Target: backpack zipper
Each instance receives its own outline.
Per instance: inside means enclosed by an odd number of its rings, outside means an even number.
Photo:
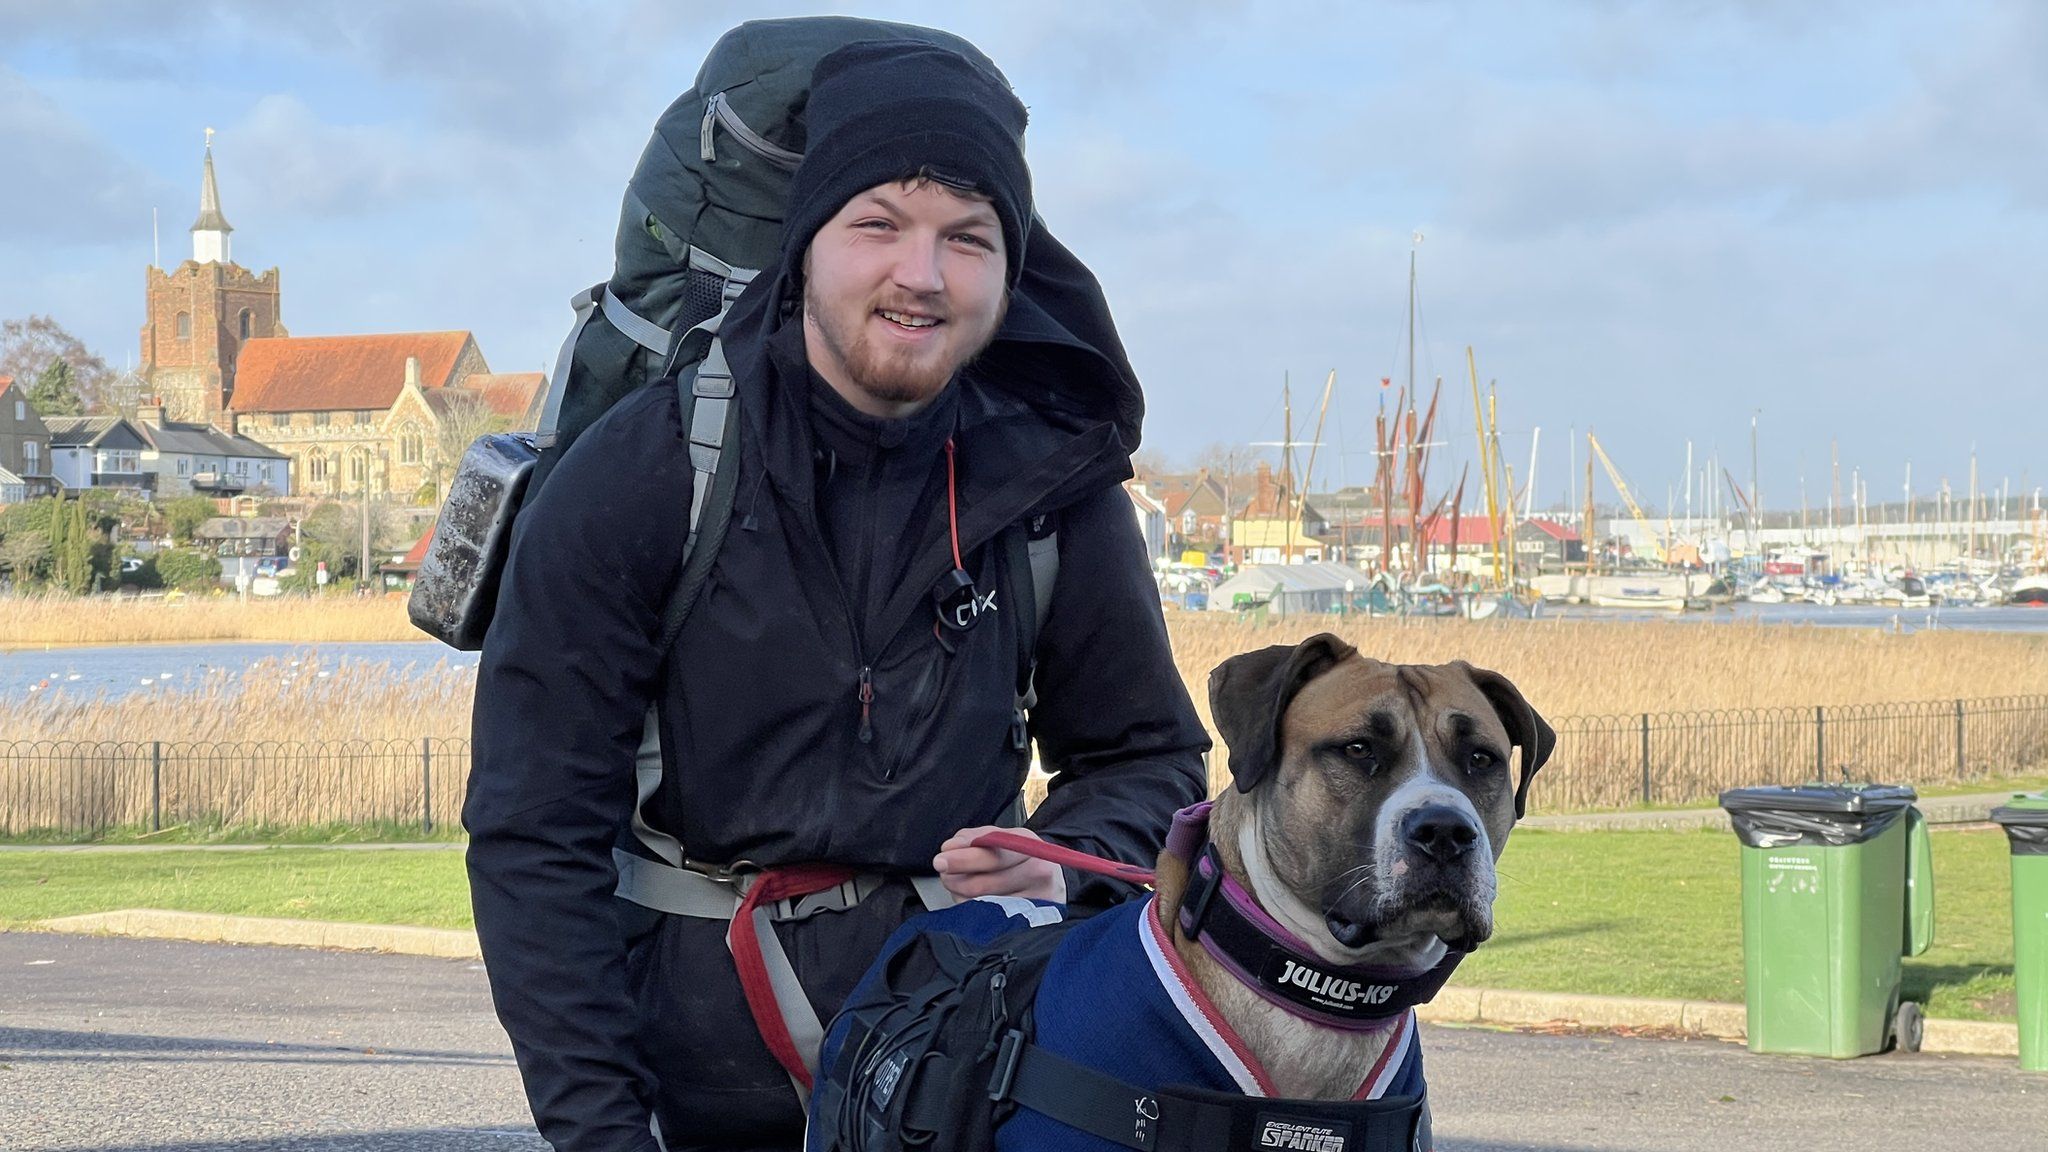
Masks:
[[[746,149],[770,163],[787,171],[794,172],[803,159],[802,154],[783,149],[750,128],[727,101],[725,93],[721,91],[712,95],[706,102],[705,112],[700,128],[700,157],[708,164],[717,160],[714,139],[714,126],[722,126]]]

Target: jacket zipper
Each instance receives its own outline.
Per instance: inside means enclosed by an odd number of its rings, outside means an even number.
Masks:
[[[700,129],[700,158],[708,164],[717,160],[714,138],[714,126],[721,126],[747,150],[779,168],[793,172],[803,160],[802,154],[783,149],[753,130],[729,105],[724,92],[717,92],[708,99]]]

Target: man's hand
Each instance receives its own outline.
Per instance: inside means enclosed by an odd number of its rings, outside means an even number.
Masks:
[[[960,900],[989,895],[1010,895],[1066,903],[1067,895],[1064,873],[1061,866],[1008,850],[971,847],[973,841],[985,833],[1001,830],[1038,840],[1037,833],[1022,828],[1000,829],[995,826],[981,826],[961,830],[944,842],[932,863],[945,888]]]

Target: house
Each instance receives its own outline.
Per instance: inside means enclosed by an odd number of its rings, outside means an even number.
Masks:
[[[167,421],[162,404],[139,406],[133,425],[147,444],[141,455],[142,468],[156,475],[154,491],[159,499],[197,494],[220,497],[246,494],[291,495],[289,458],[246,437],[225,432],[209,424]]]
[[[64,489],[100,488],[125,491],[147,497],[155,491],[157,475],[143,467],[142,454],[152,448],[137,427],[119,415],[53,416],[44,418],[51,440],[51,474]]]
[[[1475,574],[1491,573],[1498,547],[1495,526],[1482,514],[1467,514],[1458,518],[1456,536],[1456,560],[1453,568],[1451,517],[1446,513],[1431,524],[1425,539],[1431,551],[1431,568]],[[1585,556],[1577,532],[1554,521],[1533,518],[1516,522],[1511,532],[1515,571],[1524,576],[1541,571],[1562,571],[1567,564],[1582,564]]]
[[[431,546],[434,530],[431,525],[402,557],[380,564],[377,569],[383,579],[385,588],[410,590]]]
[[[57,485],[51,474],[51,439],[48,427],[27,398],[25,389],[8,376],[0,376],[0,504],[16,503],[53,493]]]
[[[1175,549],[1198,548],[1204,551],[1212,550],[1226,539],[1230,496],[1225,486],[1204,468],[1191,476],[1162,477],[1160,483],[1151,489],[1165,506]]]
[[[436,487],[433,498],[439,500],[438,484],[449,476],[472,439],[488,430],[535,429],[545,397],[546,376],[538,372],[506,374],[479,373],[464,378],[460,384],[429,388],[410,375],[385,421],[392,443],[391,491],[412,492],[433,481]]]
[[[350,336],[252,338],[243,346],[235,372],[234,431],[284,454],[291,460],[293,491],[311,496],[375,491],[409,493],[419,486],[432,430],[439,429],[439,420],[426,406],[399,407],[408,387],[417,392],[460,386],[490,370],[468,331]],[[419,463],[403,463],[410,452]]]
[[[1276,475],[1268,464],[1261,463],[1255,473],[1253,492],[1233,518],[1225,551],[1227,564],[1314,563],[1324,560],[1329,549],[1323,537],[1330,526],[1325,518],[1292,488],[1292,477],[1284,470]]]
[[[1165,505],[1148,493],[1143,482],[1133,480],[1124,483],[1123,488],[1132,505],[1144,541],[1148,560],[1156,561],[1167,557],[1170,543]]]
[[[1525,567],[1533,561],[1537,571],[1562,571],[1569,565],[1583,565],[1586,559],[1583,541],[1577,531],[1556,521],[1540,518],[1531,518],[1519,522],[1514,538],[1518,569]]]

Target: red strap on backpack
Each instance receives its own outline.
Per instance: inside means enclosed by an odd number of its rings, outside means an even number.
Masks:
[[[767,870],[759,875],[748,888],[729,926],[727,941],[751,1015],[769,1051],[790,1076],[808,1092],[813,1080],[780,1012],[762,954],[753,913],[761,905],[822,892],[853,879],[855,870],[841,865],[805,864]]]

